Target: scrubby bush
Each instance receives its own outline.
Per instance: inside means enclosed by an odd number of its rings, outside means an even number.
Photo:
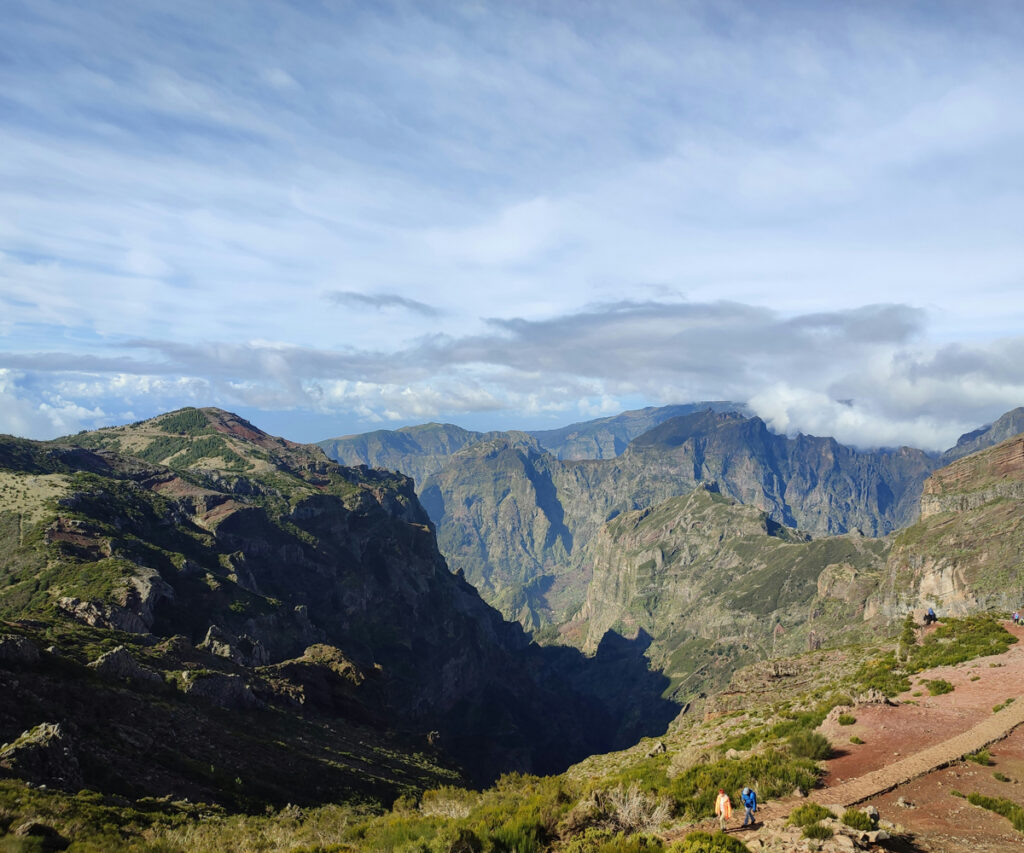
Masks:
[[[967,754],[963,757],[967,760],[983,766],[989,766],[992,762],[990,752],[986,749],[981,749],[976,752]]]
[[[426,791],[422,797],[419,809],[423,815],[432,817],[463,818],[468,816],[479,799],[479,794],[452,786],[443,787]]]
[[[852,725],[856,723],[856,717],[851,714],[844,713],[839,715],[838,720],[839,725],[843,726],[847,726]]]
[[[659,853],[665,849],[659,838],[640,835],[629,835],[609,830],[590,829],[581,835],[574,838],[559,848],[562,853]]]
[[[1014,698],[1009,698],[1001,703],[993,707],[993,713],[997,713],[1010,705],[1015,701]]]
[[[866,742],[857,735],[852,735],[849,740],[850,743],[856,745],[861,745]]]
[[[1024,808],[1010,800],[990,797],[977,793],[972,793],[967,796],[968,802],[999,814],[1010,820],[1014,828],[1020,832],[1024,832]]]
[[[672,804],[667,798],[644,792],[636,782],[627,787],[621,785],[607,793],[608,812],[618,829],[627,833],[650,832],[655,830],[667,821],[672,813]]]
[[[1013,781],[1004,774],[998,771],[993,773],[993,777],[998,781],[1007,783]]]
[[[835,832],[828,826],[818,823],[813,823],[804,827],[802,832],[803,836],[810,839],[823,840],[831,839]]]
[[[874,823],[870,816],[864,812],[856,809],[846,809],[842,817],[842,823],[854,829],[862,831],[869,831],[875,828]]]
[[[507,822],[493,831],[489,836],[495,853],[538,853],[543,849],[546,839],[545,826],[537,820],[529,817],[518,817]]]
[[[799,806],[791,812],[790,816],[787,822],[788,825],[803,827],[816,823],[821,820],[832,816],[832,813],[826,808],[816,803],[808,802]]]
[[[955,688],[950,682],[943,679],[927,680],[926,682],[927,690],[931,696],[936,696],[952,692]]]
[[[738,839],[720,832],[713,835],[705,832],[694,832],[689,835],[669,848],[669,853],[749,853],[749,848]]]
[[[824,760],[830,756],[832,749],[831,744],[825,736],[817,732],[800,731],[789,737],[788,744],[791,752],[794,756],[816,760]]]

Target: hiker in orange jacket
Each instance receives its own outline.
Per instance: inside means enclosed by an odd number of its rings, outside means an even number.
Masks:
[[[729,797],[723,789],[720,789],[715,804],[715,814],[719,817],[720,829],[724,832],[726,828],[726,821],[731,818],[731,802]]]

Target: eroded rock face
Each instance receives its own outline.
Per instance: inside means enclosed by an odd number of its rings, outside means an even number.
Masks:
[[[209,672],[201,672],[183,671],[182,676],[183,690],[186,694],[198,697],[216,706],[227,709],[250,709],[259,707],[261,703],[245,680],[240,675]]]
[[[209,629],[204,639],[197,647],[244,666],[252,667],[265,665],[270,662],[269,654],[261,642],[244,633],[237,636],[213,624]]]
[[[146,634],[150,629],[139,615],[127,609],[100,601],[84,600],[74,597],[62,597],[57,600],[56,607],[73,618],[93,627],[105,628],[138,634]]]
[[[126,679],[149,684],[160,684],[164,682],[161,675],[155,671],[138,663],[132,656],[126,647],[119,646],[114,649],[101,655],[88,666],[104,677],[112,679]]]
[[[78,791],[83,785],[82,775],[71,738],[60,723],[43,723],[23,733],[17,740],[0,748],[0,768],[9,774],[39,784],[45,784],[71,791]]]
[[[1024,597],[1024,566],[1020,557],[1024,549],[1024,434],[959,460],[933,474],[925,484],[920,521],[896,536],[880,589],[869,598],[867,614],[896,619],[932,606],[942,615],[958,616],[979,610],[1015,609]]]

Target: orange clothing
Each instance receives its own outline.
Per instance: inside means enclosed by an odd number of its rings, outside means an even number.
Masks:
[[[722,793],[717,797],[715,805],[715,815],[725,819],[731,818],[731,811],[732,811],[730,799],[726,793]]]

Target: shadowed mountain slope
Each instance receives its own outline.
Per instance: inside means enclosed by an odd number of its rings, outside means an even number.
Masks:
[[[530,644],[519,625],[504,622],[461,577],[449,572],[408,477],[379,471],[339,467],[316,448],[269,436],[237,416],[214,409],[187,409],[144,422],[46,443],[0,439],[0,617],[47,625],[80,625],[151,648],[171,639],[180,659],[151,652],[159,677],[189,695],[206,690],[244,713],[251,694],[270,707],[300,703],[302,710],[423,738],[430,730],[442,753],[460,762],[475,780],[507,770],[551,771],[585,754],[625,742],[668,722],[678,709],[660,698],[662,678],[649,672],[641,654],[585,658],[573,649],[544,650]],[[609,671],[636,689],[623,696],[607,690]],[[25,704],[17,692],[0,700]],[[0,740],[20,733],[2,730]]]

